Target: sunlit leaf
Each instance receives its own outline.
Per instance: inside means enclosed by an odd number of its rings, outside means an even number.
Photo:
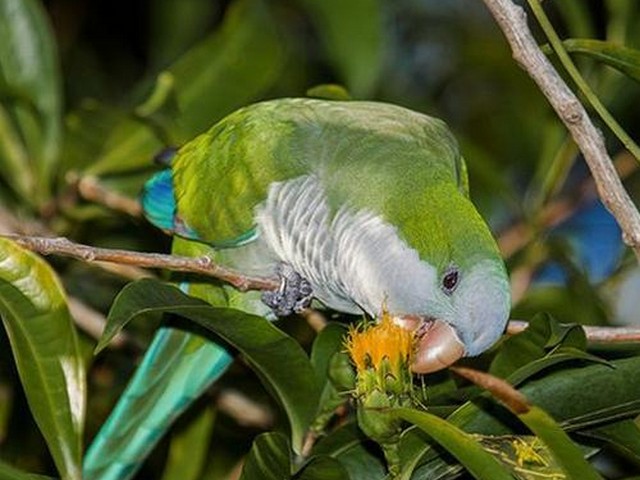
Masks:
[[[315,372],[308,358],[298,343],[263,318],[233,309],[212,307],[208,303],[185,294],[175,287],[152,280],[142,280],[126,286],[117,297],[109,314],[105,330],[97,348],[99,352],[122,327],[137,316],[164,313],[172,313],[188,319],[210,330],[240,351],[254,370],[281,403],[288,416],[291,426],[293,447],[297,452],[301,448],[303,436],[316,411],[320,392]]]
[[[62,287],[52,269],[41,258],[5,239],[0,239],[0,314],[9,339],[20,378],[32,413],[45,439],[60,473],[64,479],[79,479],[86,396],[84,369],[75,329],[70,317]]]
[[[400,417],[416,425],[431,437],[436,442],[451,454],[477,479],[506,480],[512,480],[512,476],[507,469],[490,454],[486,452],[474,438],[451,423],[434,415],[413,409],[401,408],[396,410]]]
[[[332,62],[340,74],[340,78],[354,96],[358,98],[369,97],[375,87],[381,70],[383,57],[383,31],[382,4],[377,0],[351,0],[347,2],[338,0],[299,0],[308,10]]]
[[[35,0],[1,0],[0,5],[0,101],[0,165],[6,180],[17,188],[27,201],[32,200],[33,195],[40,200],[46,199],[61,144],[61,82],[55,40],[42,4]]]

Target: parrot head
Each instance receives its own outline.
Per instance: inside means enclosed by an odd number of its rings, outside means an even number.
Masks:
[[[420,298],[421,305],[412,311],[393,314],[396,323],[414,332],[415,344],[412,368],[415,373],[428,373],[445,368],[464,356],[476,356],[488,349],[500,338],[506,326],[510,310],[510,293],[508,276],[502,259],[490,231],[467,196],[451,186],[445,185],[431,190],[426,196],[420,232],[413,235],[409,242],[418,252],[426,273],[419,288],[428,293]],[[402,225],[405,237],[411,237],[413,230],[410,218]],[[426,229],[424,223],[426,217],[429,223]]]

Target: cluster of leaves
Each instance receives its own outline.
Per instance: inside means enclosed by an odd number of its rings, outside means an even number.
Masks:
[[[515,66],[479,2],[395,2],[393,7],[373,0],[276,2],[235,0],[213,14],[210,2],[166,0],[154,2],[149,39],[151,45],[146,74],[123,86],[124,64],[115,60],[114,74],[86,72],[78,64],[97,64],[90,47],[75,51],[64,26],[77,12],[64,12],[68,2],[47,2],[58,23],[56,42],[45,9],[37,0],[0,0],[0,228],[4,231],[68,235],[88,243],[157,251],[162,238],[140,220],[87,200],[83,186],[99,183],[101,190],[133,198],[154,168],[151,158],[165,146],[182,143],[238,107],[262,98],[304,94],[309,86],[329,80],[345,84],[354,97],[384,99],[442,116],[457,130],[469,165],[474,199],[497,229],[521,220],[527,235],[509,255],[509,267],[522,278],[535,278],[536,269],[552,258],[563,268],[565,285],[527,288],[513,315],[530,319],[536,311],[550,310],[564,322],[605,324],[636,299],[614,294],[637,276],[615,246],[606,281],[594,287],[587,256],[568,246],[566,231],[550,232],[548,218],[559,198],[572,200],[581,180],[578,151],[540,97]],[[222,412],[214,419],[212,402],[196,405],[140,474],[145,478],[230,478],[234,463],[249,451],[241,478],[386,478],[382,452],[361,434],[349,410],[336,420],[333,411],[348,400],[349,376],[330,374],[333,367],[349,368],[342,351],[343,326],[331,323],[311,343],[309,330],[291,321],[277,326],[236,311],[217,309],[161,283],[146,281],[130,284],[113,300],[125,282],[123,271],[105,272],[91,266],[54,260],[54,267],[5,239],[0,241],[0,310],[3,326],[0,355],[0,478],[35,478],[24,471],[55,472],[63,478],[79,478],[83,445],[99,428],[131,371],[131,364],[156,324],[134,321],[128,331],[135,340],[122,349],[108,349],[108,340],[129,320],[150,313],[176,313],[208,329],[237,349],[251,369],[239,366],[222,380],[221,387],[239,389],[266,407],[283,413],[274,431],[263,433],[240,426]],[[599,478],[594,469],[580,459],[586,456],[631,473],[640,466],[640,433],[634,420],[640,412],[640,359],[635,348],[587,353],[582,329],[565,328],[543,315],[525,333],[508,339],[474,364],[517,387],[534,407],[513,413],[476,387],[447,372],[424,379],[424,410],[397,411],[411,426],[401,435],[401,478],[455,478],[465,470],[478,478]],[[576,59],[600,100],[628,125],[637,125],[639,55],[633,34],[640,12],[632,0],[607,0],[605,12],[595,11],[579,0],[551,3],[554,18],[571,38],[561,43]],[[100,358],[92,355],[95,340],[75,327],[64,290],[100,311],[110,311]],[[609,140],[614,152],[629,142],[623,130],[614,125]],[[112,83],[131,92],[118,97],[106,87]],[[633,195],[638,191],[636,174],[626,180]],[[128,53],[117,45],[110,54],[126,60]],[[310,430],[319,441],[303,450]],[[622,163],[628,154],[622,149],[617,158]],[[82,99],[88,92],[100,99]]]

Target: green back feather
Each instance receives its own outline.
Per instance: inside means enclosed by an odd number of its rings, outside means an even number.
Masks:
[[[389,204],[420,197],[423,189],[442,183],[454,185],[461,193],[466,191],[465,171],[455,140],[442,121],[396,106],[372,102],[335,102],[307,99],[283,99],[251,105],[230,115],[180,150],[174,164],[174,182],[179,212],[184,221],[205,240],[215,245],[227,244],[253,228],[254,208],[265,199],[270,183],[310,174],[316,175],[323,182],[331,206],[350,205],[384,215],[394,224],[396,211]]]

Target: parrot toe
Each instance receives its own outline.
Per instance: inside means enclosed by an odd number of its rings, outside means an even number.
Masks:
[[[276,291],[266,291],[262,293],[262,301],[271,308],[276,316],[282,317],[301,312],[305,309],[309,307],[313,296],[313,292],[309,281],[296,272],[289,264],[285,263],[279,264],[276,272],[281,281],[280,286]]]

